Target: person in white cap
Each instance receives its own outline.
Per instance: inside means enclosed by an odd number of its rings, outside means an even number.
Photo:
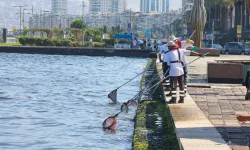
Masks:
[[[185,94],[187,91],[187,81],[188,73],[187,64],[187,60],[186,56],[184,56],[183,61],[184,76],[184,85],[185,83],[184,88]],[[195,42],[189,39],[187,40],[185,41],[187,42],[180,44],[182,45],[181,49],[187,49],[192,50],[192,47],[194,43]]]
[[[171,82],[171,89],[172,97],[170,101],[167,103],[171,104],[176,103],[177,95],[177,82],[178,82],[180,90],[180,101],[179,99],[178,103],[184,103],[185,92],[184,91],[184,75],[183,64],[184,56],[186,55],[190,55],[191,53],[195,55],[202,56],[204,56],[200,54],[192,51],[181,49],[179,49],[177,45],[176,45],[174,41],[169,41],[168,44],[168,49],[171,51],[167,53],[166,58],[167,62],[170,67],[170,71],[169,74]]]
[[[170,84],[169,71],[169,67],[167,63],[166,55],[169,51],[167,45],[167,41],[165,40],[161,43],[163,44],[161,49],[160,52],[159,59],[161,63],[162,61],[163,74],[165,75],[164,77],[166,78],[164,82],[166,83],[164,86],[167,91],[170,91]]]

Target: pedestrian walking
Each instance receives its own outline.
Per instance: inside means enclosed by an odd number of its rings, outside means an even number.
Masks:
[[[132,41],[132,45],[135,50],[137,47],[137,40],[135,39]]]
[[[154,49],[157,53],[158,49],[158,44],[156,40],[154,42]]]
[[[177,97],[177,84],[178,82],[180,93],[180,101],[179,99],[178,103],[184,103],[185,94],[184,89],[184,75],[183,64],[184,56],[186,55],[190,55],[191,53],[198,56],[204,56],[200,54],[192,51],[181,49],[180,50],[173,40],[168,42],[168,47],[169,51],[166,55],[165,58],[167,61],[167,63],[170,68],[169,76],[170,76],[171,87],[171,91],[172,95],[171,100],[167,103],[171,104],[176,103]]]

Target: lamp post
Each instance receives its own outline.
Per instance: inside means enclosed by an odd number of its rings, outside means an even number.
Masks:
[[[23,19],[22,19],[22,22],[23,22],[23,30],[25,26],[25,18],[24,18],[25,17],[25,14],[31,14],[31,13],[24,13],[24,10],[22,14],[23,14]],[[19,14],[19,13],[16,13],[16,14]],[[25,10],[25,9],[24,9]]]
[[[79,6],[82,6],[82,19],[84,22],[84,7],[86,7],[84,3],[84,1],[81,2],[83,3]]]
[[[212,47],[213,49],[214,39],[214,25],[215,21],[219,21],[221,19],[212,19]]]
[[[46,24],[45,23],[45,15],[46,17],[45,13],[50,12],[48,11],[42,11],[44,12],[44,28]]]
[[[44,10],[40,10],[40,27],[41,29],[42,20],[41,22],[42,18],[42,13],[44,13],[43,16],[44,14],[44,18],[43,27],[45,27],[45,13],[50,11]]]
[[[24,11],[29,9],[23,9],[23,21],[22,19],[23,23],[23,29],[25,26],[25,14],[32,14],[30,13],[24,13],[26,12]]]
[[[21,11],[23,7],[27,7],[27,5],[21,6],[22,5],[18,6],[11,6],[14,7],[19,7],[20,9],[20,33],[21,35],[21,30],[22,22],[22,18],[21,20],[22,16]]]

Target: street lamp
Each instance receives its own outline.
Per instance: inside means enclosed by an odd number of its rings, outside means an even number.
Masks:
[[[82,6],[82,19],[84,22],[84,7],[86,7],[84,3],[84,1],[81,2],[83,3],[79,6]]]
[[[14,7],[19,7],[20,9],[20,35],[21,33],[21,25],[22,19],[21,21],[22,16],[21,11],[23,7],[27,7],[27,5],[21,6],[22,5],[18,6],[11,6]]]
[[[25,26],[25,15],[24,14],[32,14],[30,13],[25,13],[25,10],[29,10],[27,9],[23,9],[23,20],[22,19],[23,23],[23,29]]]
[[[215,21],[219,21],[221,19],[212,19],[212,47],[213,49],[214,37],[214,23]]]
[[[22,18],[23,25],[23,29],[25,27],[25,23],[24,14],[32,14],[30,13],[24,13],[23,11],[23,20]],[[15,13],[18,14],[20,13]]]
[[[44,13],[43,16],[44,14],[44,23],[43,21],[44,26],[42,27],[45,27],[45,13],[46,13],[50,11],[44,10],[40,10],[40,27],[41,29],[42,20],[41,22],[42,18],[42,13]]]

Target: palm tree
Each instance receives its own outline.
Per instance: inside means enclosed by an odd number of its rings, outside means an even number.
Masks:
[[[220,0],[219,4],[220,8],[220,31],[223,32],[228,31],[228,22],[229,18],[228,14],[229,12],[229,8],[230,8],[234,5],[234,1],[236,0]],[[232,20],[232,19],[233,18],[229,19]]]
[[[228,29],[228,12],[228,8],[231,8],[234,4],[235,1],[239,1],[237,0],[206,0],[205,2],[205,6],[208,13],[208,27],[211,32],[212,28],[212,22],[215,21],[220,21],[220,24],[216,23],[215,25],[215,29],[218,30],[220,29],[221,32],[229,30]],[[231,15],[233,13],[231,12],[230,12]],[[232,19],[233,18],[229,19],[232,20]],[[232,11],[232,9],[230,10]]]

